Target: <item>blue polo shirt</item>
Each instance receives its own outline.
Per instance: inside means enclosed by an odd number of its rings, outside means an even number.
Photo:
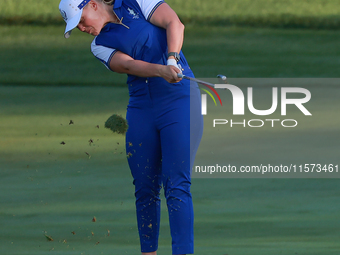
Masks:
[[[153,0],[116,0],[113,7],[114,11],[123,24],[112,23],[108,23],[94,39],[91,45],[91,50],[95,57],[99,59],[108,69],[110,69],[109,64],[114,54],[118,51],[120,51],[130,56],[136,60],[142,60],[151,63],[166,65],[167,61],[167,55],[168,51],[167,44],[166,30],[150,23],[150,19],[155,11],[165,1]],[[138,83],[142,81],[145,83],[145,78],[137,77],[132,75],[128,75],[127,83],[130,84]],[[184,70],[188,65],[184,55],[180,51],[181,58],[180,63]]]

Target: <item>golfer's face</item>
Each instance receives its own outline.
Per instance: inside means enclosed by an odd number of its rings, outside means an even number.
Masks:
[[[103,26],[103,23],[98,14],[99,12],[93,8],[89,3],[88,5],[84,7],[82,15],[79,23],[77,27],[80,31],[85,32],[94,36],[98,35],[101,30]]]

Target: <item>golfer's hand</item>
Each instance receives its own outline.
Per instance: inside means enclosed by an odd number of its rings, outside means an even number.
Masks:
[[[163,66],[161,73],[161,77],[165,79],[167,82],[171,83],[175,83],[181,81],[181,78],[178,78],[177,73],[181,73],[180,69],[177,67],[170,65],[166,65],[168,66]]]
[[[181,73],[180,67],[177,64],[176,60],[174,59],[168,59],[166,69],[165,67],[164,73],[162,76],[164,79],[170,83],[175,83],[180,81],[182,79],[178,78],[178,75],[176,74]]]

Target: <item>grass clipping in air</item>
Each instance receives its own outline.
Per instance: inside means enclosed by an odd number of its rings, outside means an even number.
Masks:
[[[128,126],[127,122],[122,116],[115,114],[113,114],[113,115],[109,117],[105,123],[105,128],[107,128],[116,133],[121,134],[125,134],[128,128]]]

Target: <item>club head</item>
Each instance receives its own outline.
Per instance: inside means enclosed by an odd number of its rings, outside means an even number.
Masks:
[[[218,77],[220,81],[227,84],[227,77],[224,75],[221,74],[217,75],[217,79]]]

